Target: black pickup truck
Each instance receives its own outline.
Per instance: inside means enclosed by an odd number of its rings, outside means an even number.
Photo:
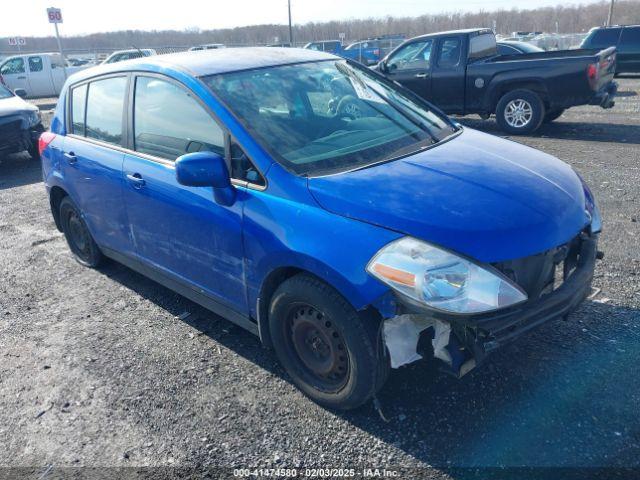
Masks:
[[[396,81],[450,114],[478,114],[485,119],[494,114],[501,129],[512,134],[526,134],[534,131],[544,122],[550,122],[557,118],[569,107],[588,104],[609,108],[613,107],[617,84],[613,81],[616,65],[616,50],[614,46],[599,51],[582,49],[505,55],[498,55],[494,31],[487,29],[468,29],[430,34],[410,39],[391,52],[375,68],[389,79]]]

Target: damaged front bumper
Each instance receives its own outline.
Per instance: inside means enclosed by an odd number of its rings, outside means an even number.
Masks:
[[[393,369],[423,357],[418,351],[426,342],[420,342],[420,338],[429,337],[433,356],[444,361],[447,372],[459,378],[482,362],[491,352],[509,343],[542,324],[558,318],[564,318],[590,294],[596,259],[600,257],[597,247],[597,234],[582,233],[568,244],[535,257],[535,262],[520,262],[521,270],[534,270],[533,274],[525,271],[521,272],[523,278],[528,275],[528,290],[533,293],[526,302],[500,311],[477,315],[449,315],[438,312],[411,311],[409,307],[402,307],[400,314],[384,321],[383,328],[384,339]],[[536,277],[542,280],[535,283]]]

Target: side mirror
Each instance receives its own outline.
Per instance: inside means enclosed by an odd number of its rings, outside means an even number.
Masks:
[[[385,69],[386,73],[390,73],[397,69],[398,65],[394,63],[392,64],[385,64]]]
[[[209,186],[214,188],[214,197],[217,202],[223,205],[229,206],[233,204],[235,200],[235,189],[231,183],[227,166],[223,157],[213,152],[197,152],[185,154],[179,157],[175,162],[176,178],[179,183],[186,186]]]
[[[27,98],[27,94],[26,90],[19,88],[17,89],[15,89],[14,93],[19,97],[23,99]]]

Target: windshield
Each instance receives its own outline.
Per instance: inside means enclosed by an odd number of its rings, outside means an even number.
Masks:
[[[4,86],[0,84],[0,99],[4,99],[9,98],[14,96],[14,95],[9,89]]]
[[[274,67],[216,75],[203,78],[208,85],[270,154],[287,169],[299,175],[317,175],[353,169],[403,156],[434,144],[454,133],[457,129],[446,117],[433,111],[410,93],[406,93],[362,67],[356,67],[343,60],[334,60]]]

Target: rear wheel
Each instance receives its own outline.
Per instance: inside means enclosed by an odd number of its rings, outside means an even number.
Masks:
[[[556,110],[551,110],[546,113],[544,118],[543,123],[549,123],[555,120],[561,116],[564,112],[566,110],[562,109],[558,109]]]
[[[501,97],[496,107],[496,119],[498,124],[503,131],[512,134],[527,134],[536,130],[541,124],[544,118],[545,112],[544,105],[539,95],[532,91],[524,89],[519,89],[508,92]]]
[[[68,196],[62,199],[60,203],[60,220],[63,231],[69,247],[73,254],[75,259],[84,266],[93,267],[97,267],[102,262],[104,258],[102,253],[92,237],[78,209]]]
[[[386,377],[388,367],[386,361],[377,359],[381,350],[376,347],[377,338],[371,325],[365,325],[362,318],[338,292],[318,279],[307,274],[299,274],[283,282],[273,295],[269,311],[269,323],[271,336],[276,353],[281,363],[298,387],[308,396],[321,405],[338,409],[351,409],[359,406],[371,398],[382,385]]]

